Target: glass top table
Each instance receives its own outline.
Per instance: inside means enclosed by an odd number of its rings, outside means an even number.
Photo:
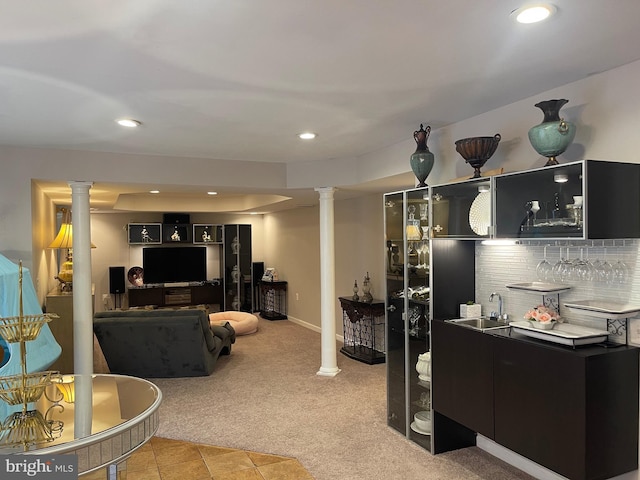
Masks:
[[[45,440],[20,444],[21,427],[11,431],[6,422],[13,414],[5,420],[0,441],[0,454],[78,454],[78,473],[82,475],[110,465],[120,463],[155,434],[159,425],[159,409],[162,399],[161,391],[153,383],[140,378],[107,374],[65,376],[59,384],[53,383],[47,386],[44,393],[38,402],[30,405],[29,413],[45,419],[46,424],[53,427],[51,437]]]

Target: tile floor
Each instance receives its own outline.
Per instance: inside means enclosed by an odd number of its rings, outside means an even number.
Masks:
[[[126,462],[126,468],[118,471],[118,480],[313,480],[313,478],[296,459],[292,458],[193,443],[157,437],[153,437],[150,441],[134,453]],[[105,469],[80,477],[84,480],[107,480],[107,473]]]

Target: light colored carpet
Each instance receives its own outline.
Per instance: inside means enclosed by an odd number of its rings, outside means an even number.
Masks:
[[[208,377],[166,379],[152,379],[162,390],[164,398],[160,411],[159,436],[297,458],[317,480],[368,480],[375,478],[411,480],[446,479],[528,479],[533,478],[474,447],[434,456],[406,439],[386,425],[386,398],[385,365],[368,365],[338,354],[339,367],[343,370],[335,377],[316,376],[320,363],[320,334],[286,320],[271,322],[261,318],[258,333],[238,338],[230,357],[220,357],[213,374]]]

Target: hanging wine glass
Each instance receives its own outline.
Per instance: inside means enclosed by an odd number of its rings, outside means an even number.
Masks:
[[[593,270],[593,280],[596,281],[600,281],[600,277],[601,261],[598,257],[592,262],[591,262]],[[593,247],[593,243],[592,241],[592,245]]]
[[[612,283],[613,279],[613,269],[611,265],[607,260],[607,250],[605,247],[604,250],[603,261],[599,262],[597,273],[599,281],[607,283]]]
[[[580,257],[578,261],[575,266],[576,276],[578,280],[585,281],[591,281],[593,278],[593,270],[591,265],[588,261],[584,259],[584,250],[582,247],[580,250]]]
[[[563,282],[563,273],[564,265],[566,260],[562,254],[562,246],[560,249],[560,257],[558,261],[554,265],[552,268],[552,277],[555,282]]]
[[[579,259],[575,259],[571,260],[570,257],[570,250],[567,246],[567,253],[566,260],[563,265],[562,274],[562,279],[564,282],[569,281],[573,281],[577,280],[576,269]]]
[[[544,256],[543,260],[539,262],[536,268],[536,272],[537,276],[540,281],[549,281],[552,277],[552,272],[553,266],[547,260],[547,247],[545,244],[544,251]]]
[[[617,283],[622,284],[626,283],[629,274],[628,272],[628,268],[625,263],[619,260],[612,266],[613,270],[613,280]]]
[[[627,265],[619,257],[617,262],[612,265],[612,269],[613,281],[620,284],[624,284],[627,280],[629,275],[629,271]]]

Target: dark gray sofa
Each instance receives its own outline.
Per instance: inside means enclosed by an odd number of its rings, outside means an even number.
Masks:
[[[219,356],[231,354],[231,346],[235,341],[235,332],[229,323],[223,326],[210,326],[208,316],[205,311],[196,309],[182,310],[133,310],[100,312],[95,314],[93,328],[111,373],[130,375],[145,378],[205,376],[211,374]]]

